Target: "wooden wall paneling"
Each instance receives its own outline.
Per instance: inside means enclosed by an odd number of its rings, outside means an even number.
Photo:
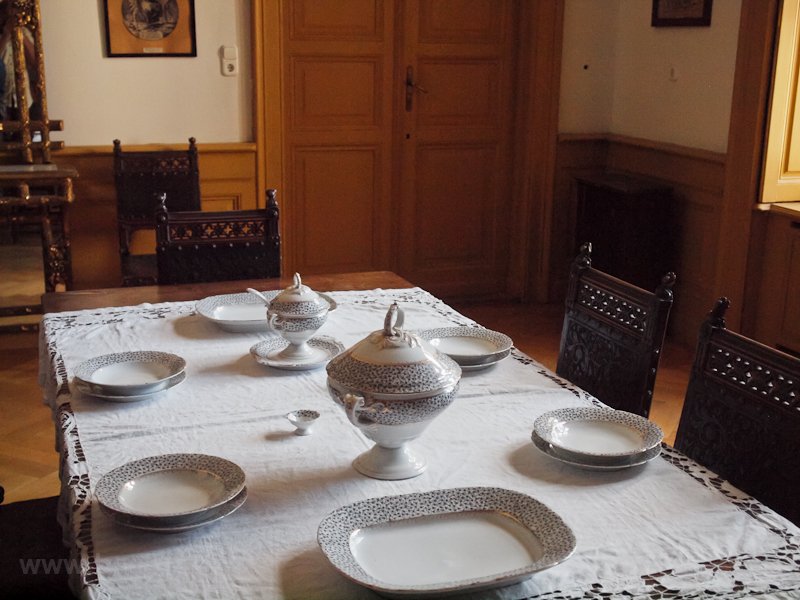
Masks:
[[[792,222],[790,231],[791,247],[789,262],[787,272],[786,300],[782,318],[781,334],[779,342],[781,346],[797,355],[800,355],[800,218]]]
[[[603,168],[607,162],[608,142],[603,136],[577,136],[561,135],[559,139],[555,170],[551,217],[550,250],[549,302],[563,302],[568,284],[570,266],[582,241],[575,239],[576,229],[577,199],[575,185],[575,178],[580,172]]]
[[[551,294],[552,301],[560,300],[566,287],[569,261],[574,257],[576,200],[573,177],[582,170],[603,167],[661,181],[672,186],[675,194],[678,247],[676,297],[670,320],[670,336],[677,341],[690,345],[695,344],[698,327],[714,299],[713,281],[717,266],[715,259],[717,246],[719,209],[722,199],[725,175],[725,158],[721,154],[622,136],[561,135],[559,144],[554,195]]]
[[[800,222],[800,218],[795,218],[773,211],[758,214],[757,222],[765,221],[763,236],[759,236],[760,244],[752,246],[751,251],[757,258],[751,262],[752,268],[747,277],[757,282],[756,290],[745,313],[749,318],[742,322],[747,326],[748,335],[767,345],[774,346],[781,344],[799,351],[800,335],[800,299],[800,285],[797,278],[800,274],[800,229],[793,227],[791,223]]]

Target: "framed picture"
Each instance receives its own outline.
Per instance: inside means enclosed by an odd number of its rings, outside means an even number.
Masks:
[[[197,55],[196,48],[194,0],[104,0],[106,35],[107,57],[193,57]]]
[[[655,27],[696,26],[710,26],[711,20],[712,0],[653,0],[651,25]]]

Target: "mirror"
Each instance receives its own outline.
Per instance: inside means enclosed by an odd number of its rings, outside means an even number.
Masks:
[[[39,0],[0,0],[0,260],[4,275],[0,285],[0,332],[36,330],[38,318],[30,316],[41,312],[41,292],[66,290],[71,284],[71,265],[66,223],[66,208],[73,199],[72,180],[77,174],[72,167],[59,167],[51,162],[51,150],[63,147],[63,142],[50,142],[50,131],[62,130],[62,122],[49,120],[47,109]]]
[[[0,142],[0,151],[6,151],[8,159],[16,164],[50,163],[50,150],[62,147],[63,142],[50,142],[50,132],[62,130],[62,122],[48,120],[45,87],[44,60],[40,24],[41,20],[38,0],[0,0],[0,96],[0,128],[2,135]]]

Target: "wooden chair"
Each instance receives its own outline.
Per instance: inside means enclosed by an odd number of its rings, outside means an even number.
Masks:
[[[800,526],[800,359],[794,357],[726,329],[724,315],[730,303],[727,298],[720,298],[700,329],[698,344],[675,442],[676,448]]]
[[[278,277],[281,271],[281,245],[279,231],[279,213],[275,190],[269,189],[267,193],[267,205],[266,209],[213,212],[186,211],[170,213],[163,202],[156,214],[158,284],[194,283],[201,282]]]
[[[623,410],[647,417],[651,406],[654,385],[669,314],[673,299],[672,288],[676,279],[675,274],[671,272],[665,275],[654,294],[591,267],[591,244],[585,243],[573,263],[565,305],[565,315],[556,370],[557,374],[580,387],[612,408]]]
[[[123,151],[119,139],[114,139],[114,174],[117,197],[117,217],[123,286],[155,284],[157,279],[156,254],[131,254],[131,236],[137,230],[155,230],[154,214],[164,193],[167,197],[167,205],[171,211],[199,211],[201,207],[198,159],[198,153],[195,140],[192,136],[187,150]]]

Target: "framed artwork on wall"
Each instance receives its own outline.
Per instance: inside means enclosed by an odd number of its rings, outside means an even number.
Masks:
[[[655,27],[698,26],[710,26],[711,20],[712,0],[653,0],[651,25]]]
[[[193,57],[197,55],[196,46],[194,0],[104,0],[106,35],[106,49],[108,57]]]

